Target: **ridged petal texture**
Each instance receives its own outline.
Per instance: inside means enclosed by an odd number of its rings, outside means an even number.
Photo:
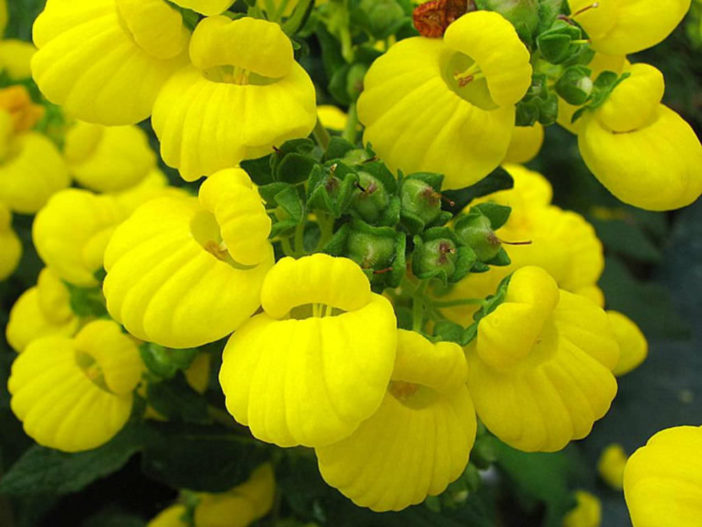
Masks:
[[[220,339],[233,331],[257,310],[260,304],[260,291],[264,276],[273,264],[273,251],[269,244],[267,256],[258,266],[248,268],[237,265],[219,246],[221,239],[215,216],[200,206],[196,197],[174,197],[155,198],[140,207],[116,229],[105,251],[105,267],[107,274],[103,289],[110,314],[138,338],[174,348],[194,347]],[[260,233],[249,233],[258,238]]]
[[[12,227],[12,215],[10,211],[4,203],[0,202],[0,281],[5,279],[13,273],[18,264],[22,254],[22,244]]]
[[[58,150],[50,140],[36,132],[27,132],[10,139],[6,146],[7,150],[4,156],[0,156],[0,201],[4,202],[11,210],[24,214],[34,214],[45,205],[50,196],[56,192],[67,187],[70,183],[70,178],[65,163]]]
[[[137,126],[119,126],[109,127],[82,122],[78,122],[66,133],[64,155],[71,174],[79,184],[97,192],[114,192],[124,190],[137,184],[152,170],[156,168],[156,157],[149,145],[147,135]]]
[[[219,15],[230,7],[234,3],[233,0],[173,0],[173,3],[182,7],[193,10],[204,15],[209,16]]]
[[[28,289],[21,295],[10,310],[8,323],[6,329],[6,338],[11,347],[18,352],[23,351],[32,341],[42,337],[53,335],[70,337],[78,330],[79,321],[72,311],[70,305],[69,293],[65,285],[54,272],[45,267],[39,274],[37,286]]]
[[[132,406],[132,392],[141,378],[143,367],[136,344],[113,321],[99,320],[89,324],[73,339],[57,336],[46,337],[33,341],[13,363],[8,388],[12,396],[11,409],[22,422],[26,433],[41,445],[69,452],[88,450],[106,443],[123,427],[129,417]]]
[[[640,366],[646,358],[648,353],[648,343],[645,336],[639,328],[633,321],[623,314],[616,311],[607,311],[613,333],[619,344],[621,353],[620,358],[613,372],[616,376],[620,376],[630,372]]]
[[[659,105],[649,125],[623,133],[615,132],[603,125],[597,115],[589,117],[578,137],[578,144],[581,155],[587,166],[597,178],[615,197],[628,204],[648,210],[659,211],[678,209],[695,201],[702,192],[702,147],[693,129],[677,113],[663,105]]]
[[[135,124],[149,116],[158,91],[173,72],[187,63],[187,46],[188,32],[182,24],[180,14],[161,0],[49,0],[44,10],[35,21],[33,32],[34,41],[39,50],[32,59],[32,70],[34,79],[44,95],[53,102],[62,106],[71,115],[85,121],[109,125]]]
[[[417,333],[399,330],[397,357],[390,387],[378,411],[361,425],[351,436],[336,444],[316,449],[320,471],[324,479],[360,506],[368,507],[375,511],[400,510],[423,501],[429,495],[437,495],[462,474],[466,466],[476,433],[476,418],[472,402],[465,384],[466,374],[466,362],[461,348],[453,343],[444,342],[433,344]]]
[[[505,156],[514,126],[515,108],[511,105],[488,110],[470,103],[449,87],[443,71],[454,52],[440,40],[416,37],[403,40],[392,46],[389,51],[374,62],[365,77],[363,91],[358,101],[358,116],[365,126],[364,141],[368,142],[392,171],[401,170],[407,173],[426,171],[444,173],[444,188],[453,189],[468,186],[478,181],[499,165]]]
[[[561,450],[571,439],[580,439],[589,434],[594,422],[606,413],[617,391],[616,381],[611,371],[619,359],[619,348],[610,328],[606,314],[588,299],[558,289],[554,280],[542,268],[526,267],[515,272],[511,280],[505,301],[480,321],[477,338],[467,348],[469,388],[479,417],[491,432],[510,446],[528,452]]]
[[[629,459],[624,472],[624,493],[634,527],[657,527],[668,525],[679,527],[698,527],[702,514],[702,434],[702,427],[682,426],[664,430],[653,436],[646,445],[635,452]]]
[[[393,368],[397,337],[395,316],[391,304],[382,296],[371,293],[369,284],[360,267],[348,259],[316,254],[296,260],[284,258],[271,270],[264,283],[261,296],[264,311],[247,322],[231,337],[225,348],[219,379],[226,397],[227,408],[237,421],[250,427],[252,434],[261,440],[283,446],[305,445],[315,447],[331,444],[348,436],[380,407]]]
[[[238,167],[218,172],[209,177],[201,186],[199,193],[200,205],[214,215],[220,227],[222,238],[232,259],[242,265],[257,265],[266,259],[270,252],[270,244],[268,240],[272,223],[265,209],[265,205],[246,172]]]
[[[504,245],[512,261],[508,266],[491,268],[490,272],[471,274],[454,286],[443,300],[457,300],[463,298],[484,298],[488,295],[494,294],[501,280],[509,274],[522,267],[533,265],[543,268],[555,279],[560,288],[573,292],[578,292],[597,283],[604,269],[604,259],[603,248],[592,226],[579,214],[550,205],[552,190],[549,182],[540,174],[516,165],[504,165],[516,182],[513,189],[497,192],[475,201],[470,206],[483,202],[492,202],[511,207],[512,211],[507,223],[497,231],[498,238],[510,242],[532,242],[527,245]],[[465,325],[472,323],[472,316],[479,306],[469,304],[442,309],[443,314],[455,321]]]
[[[30,43],[19,40],[11,39],[5,39],[0,41],[0,70],[9,76],[10,80],[19,80],[26,79],[31,77],[30,61],[37,49]]]
[[[485,77],[492,100],[499,106],[515,105],[525,94],[531,83],[532,68],[530,62],[530,53],[520,39],[513,25],[498,12],[481,10],[467,13],[450,25],[444,35],[444,41],[447,46],[473,59]]]
[[[200,501],[195,509],[194,517],[197,527],[246,527],[265,515],[272,509],[275,493],[275,483],[273,470],[271,464],[264,464],[255,469],[248,480],[242,484],[225,493],[217,494],[199,494]]]
[[[600,0],[596,2],[589,0],[567,0],[572,12],[575,13],[586,8],[594,3],[598,4],[596,8],[592,8],[574,16],[574,20],[586,30],[591,40],[591,46],[596,51],[612,55],[624,55],[634,53],[652,47],[664,40],[676,27],[690,8],[691,0],[667,0],[663,3],[659,0]]]
[[[98,285],[94,273],[103,267],[103,253],[114,228],[124,219],[124,213],[116,201],[108,195],[96,195],[89,191],[76,189],[66,189],[54,195],[46,206],[37,215],[33,224],[32,235],[35,246],[40,257],[59,277],[75,285],[86,287]]]
[[[235,166],[242,160],[263,156],[287,140],[308,136],[316,123],[316,101],[314,85],[304,69],[293,61],[289,41],[277,24],[247,18],[223,22],[222,17],[202,22],[194,32],[190,53],[194,64],[204,66],[204,71],[192,65],[181,70],[168,81],[159,95],[154,106],[152,124],[161,144],[161,154],[167,165],[178,168],[184,180],[193,181],[204,175]],[[222,120],[222,114],[230,117]]]

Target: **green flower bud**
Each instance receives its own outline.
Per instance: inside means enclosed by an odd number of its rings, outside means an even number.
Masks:
[[[347,242],[347,255],[364,269],[383,269],[388,267],[395,254],[395,237],[390,237],[377,235],[365,232],[352,231],[349,235]]]
[[[432,186],[421,180],[420,179],[405,179],[402,185],[400,197],[401,197],[401,211],[402,215],[410,215],[415,217],[422,221],[425,225],[430,223],[436,219],[441,212],[441,196]]]
[[[358,63],[351,66],[346,79],[346,87],[347,93],[352,101],[355,101],[363,90],[364,85],[363,83],[368,67],[363,64]]]
[[[489,218],[483,215],[476,215],[461,222],[456,231],[459,240],[473,249],[478,259],[484,263],[494,258],[499,252],[501,247],[501,243],[492,228]]]
[[[390,199],[387,191],[381,181],[366,172],[358,172],[359,178],[357,188],[353,196],[352,207],[355,211],[362,219],[371,224],[376,223],[381,219],[383,211],[388,207]]]
[[[447,238],[441,238],[427,241],[415,250],[413,262],[413,269],[416,275],[420,277],[434,274],[441,271],[445,276],[450,277],[456,272],[457,248],[455,243],[451,240]]]
[[[369,27],[368,28],[372,35],[378,39],[384,39],[391,35],[402,22],[405,15],[401,6],[394,0],[362,0],[359,7],[367,14]]]
[[[556,91],[564,100],[570,104],[579,106],[584,104],[591,95],[593,88],[593,82],[590,77],[592,72],[589,68],[579,65],[568,67],[555,85]]]
[[[143,343],[140,347],[140,354],[143,361],[151,373],[160,378],[172,378],[178,371],[187,369],[197,354],[198,349],[171,349],[152,343]]]
[[[561,20],[557,20],[549,29],[540,34],[537,38],[537,45],[541,53],[545,59],[553,64],[560,64],[571,58],[571,56],[579,51],[579,46],[572,41],[582,40],[582,32],[579,27],[570,24]]]

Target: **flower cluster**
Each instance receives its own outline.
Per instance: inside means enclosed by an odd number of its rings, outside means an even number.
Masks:
[[[617,379],[643,363],[649,349],[644,334],[626,315],[607,309],[598,283],[605,266],[602,244],[585,217],[554,205],[550,181],[522,165],[538,155],[546,127],[558,122],[577,135],[582,159],[601,183],[621,201],[650,210],[670,210],[690,204],[702,193],[702,148],[690,126],[663,104],[664,78],[656,68],[625,57],[662,41],[686,14],[690,1],[622,0],[539,2],[430,1],[413,12],[417,30],[407,27],[409,3],[359,1],[355,17],[369,22],[362,36],[350,34],[347,1],[247,1],[244,13],[229,0],[49,0],[32,28],[35,46],[0,41],[0,68],[10,81],[0,94],[0,280],[13,274],[23,248],[12,226],[12,213],[33,214],[32,243],[45,268],[12,307],[5,335],[17,354],[9,381],[11,409],[37,444],[67,452],[90,450],[108,442],[129,423],[173,418],[153,394],[182,374],[188,394],[212,405],[202,422],[229,427],[238,441],[280,446],[265,464],[250,467],[250,479],[223,493],[182,491],[180,501],[157,516],[149,525],[215,527],[231,516],[243,527],[266,515],[273,506],[275,464],[294,447],[312,448],[322,478],[359,506],[376,511],[401,510],[444,492],[452,483],[469,489],[470,473],[481,461],[473,446],[488,436],[523,452],[555,452],[584,437],[607,412],[617,392]],[[684,457],[700,446],[699,428],[661,432],[623,467],[623,454],[603,460],[605,479],[624,488],[636,527],[665,524],[671,514],[684,527],[699,521],[702,486],[695,472],[670,468],[669,456]],[[317,105],[317,88],[305,68],[305,37],[312,23],[323,24],[344,63],[328,88],[349,110]],[[564,525],[584,525],[600,515],[599,504],[583,492]],[[148,117],[163,165],[149,144]],[[658,479],[678,482],[662,493]]]

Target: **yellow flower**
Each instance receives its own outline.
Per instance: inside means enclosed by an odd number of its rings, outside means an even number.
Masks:
[[[25,291],[17,300],[10,311],[6,332],[7,341],[15,351],[21,352],[33,341],[39,338],[54,335],[66,337],[72,336],[78,330],[79,320],[71,310],[69,292],[64,284],[55,273],[48,268],[44,268],[39,275],[37,285]]]
[[[327,483],[337,488],[358,505],[377,511],[400,510],[423,501],[429,495],[438,495],[465,470],[476,433],[476,417],[470,395],[465,384],[467,373],[465,357],[460,347],[454,343],[444,342],[433,344],[418,333],[400,330],[398,334],[397,356],[391,380],[380,408],[349,437],[337,443],[316,449],[321,474]]]
[[[576,507],[565,516],[562,523],[563,527],[600,527],[601,523],[602,509],[600,501],[596,496],[588,492],[580,490],[575,492],[577,503]]]
[[[190,195],[186,191],[169,185],[168,178],[157,168],[153,168],[138,184],[121,191],[115,192],[110,194],[118,203],[126,215],[130,214],[141,205],[154,198],[170,196],[185,197]]]
[[[229,169],[213,175],[202,185],[200,198],[171,196],[151,200],[140,207],[116,229],[106,249],[104,262],[107,275],[103,287],[109,313],[138,338],[174,348],[194,347],[220,339],[233,331],[255,312],[260,304],[260,290],[264,277],[274,262],[272,247],[267,241],[270,230],[270,222],[262,202],[247,175],[240,169]]]
[[[193,10],[204,15],[209,16],[219,15],[228,9],[234,2],[233,0],[172,0],[176,5]]]
[[[515,127],[507,153],[503,162],[506,163],[527,163],[537,156],[543,144],[544,138],[544,130],[542,125],[537,122],[533,126],[527,127],[519,126]]]
[[[0,281],[4,280],[12,274],[16,268],[20,260],[22,253],[22,243],[12,227],[12,215],[9,209],[0,201]]]
[[[698,527],[702,516],[702,438],[702,427],[682,426],[664,430],[653,436],[646,445],[638,450],[630,457],[624,472],[624,493],[634,527],[659,527],[665,525],[680,527]]]
[[[196,527],[246,527],[265,515],[271,510],[274,500],[275,488],[274,473],[271,465],[267,463],[258,467],[253,471],[249,480],[229,491],[221,494],[201,494],[199,502],[195,509],[194,518]]]
[[[601,454],[597,464],[597,469],[600,476],[608,485],[617,490],[623,490],[623,476],[627,459],[626,453],[621,445],[617,444],[611,444],[604,449]]]
[[[691,0],[668,0],[664,3],[657,0],[600,0],[596,2],[589,0],[568,0],[574,20],[583,27],[588,34],[592,48],[596,51],[613,55],[624,55],[634,53],[652,47],[664,40],[676,27],[690,8]]]
[[[51,101],[64,107],[68,114],[85,121],[109,125],[135,124],[150,115],[156,95],[172,73],[187,62],[188,32],[183,25],[180,13],[162,0],[49,0],[44,10],[35,21],[33,31],[34,42],[38,49],[32,60],[33,77],[43,94]]]
[[[4,145],[0,144],[0,200],[14,211],[24,214],[33,214],[43,207],[51,195],[69,185],[70,179],[64,161],[53,143],[41,134],[34,132],[27,132],[11,137]],[[0,110],[0,121],[9,118],[8,114]],[[0,132],[0,143],[4,142],[2,136]],[[4,127],[0,122],[0,130]]]
[[[325,446],[349,436],[361,423],[375,412],[381,403],[392,371],[397,338],[394,311],[388,300],[372,292],[367,278],[359,266],[349,259],[316,254],[296,260],[283,257],[271,270],[264,281],[261,295],[262,313],[253,317],[236,331],[225,347],[219,379],[226,397],[227,408],[237,421],[249,427],[256,438],[282,446]]]
[[[496,232],[499,238],[508,242],[532,242],[526,245],[510,245],[504,246],[511,259],[511,264],[503,267],[494,267],[485,273],[471,274],[454,286],[442,300],[457,300],[463,298],[483,298],[494,293],[502,279],[519,268],[533,265],[545,269],[556,281],[559,287],[571,292],[578,292],[583,288],[593,286],[602,274],[604,267],[603,246],[597,238],[593,227],[579,214],[549,205],[552,194],[551,186],[545,178],[537,173],[516,165],[504,165],[516,181],[513,189],[498,192],[476,201],[472,205],[482,202],[493,202],[513,208],[507,223]],[[459,323],[466,325],[471,323],[472,314],[478,309],[478,305],[459,305],[442,310],[446,316]]]
[[[31,77],[30,61],[37,49],[30,43],[13,39],[0,40],[0,71],[4,72],[11,80],[23,80]]]
[[[628,70],[631,75],[617,86],[604,105],[585,118],[578,137],[579,150],[587,166],[604,186],[621,201],[644,209],[657,211],[677,209],[694,202],[702,192],[702,147],[691,127],[676,113],[660,103],[664,89],[663,77],[657,69],[645,64],[635,64]]]
[[[76,452],[95,448],[109,441],[126,423],[131,412],[133,399],[132,393],[141,378],[143,367],[135,341],[121,332],[120,327],[112,321],[98,320],[87,325],[72,339],[59,336],[51,336],[33,341],[13,363],[8,388],[11,395],[11,409],[22,422],[26,433],[41,445],[69,452]]]
[[[97,192],[113,192],[123,190],[136,185],[152,170],[156,167],[156,158],[154,152],[150,149],[147,136],[141,129],[135,126],[119,126],[109,127],[81,122],[77,122],[68,131],[65,138],[64,154],[71,174],[79,184]]]
[[[166,84],[156,100],[151,123],[161,143],[161,154],[167,165],[178,168],[184,180],[191,181],[219,170],[235,166],[242,160],[256,158],[272,152],[274,147],[288,140],[308,136],[316,123],[316,113],[314,85],[305,71],[294,59],[292,44],[278,24],[246,17],[232,21],[225,15],[202,20],[193,34],[190,49],[191,64],[177,72]],[[236,117],[229,120],[222,120],[223,115]]]
[[[114,199],[107,195],[97,195],[85,190],[73,189],[66,189],[54,195],[46,206],[36,215],[32,232],[34,244],[40,257],[60,278],[77,286],[86,287],[97,285],[98,281],[93,274],[103,267],[103,253],[114,228],[124,217],[122,210]]]
[[[516,271],[511,279],[504,302],[479,322],[477,338],[467,348],[469,386],[479,417],[491,432],[507,444],[523,451],[558,451],[573,439],[580,439],[589,434],[594,422],[606,413],[617,391],[617,383],[611,372],[619,359],[618,345],[611,332],[606,314],[589,300],[558,288],[555,281],[541,268],[525,267]]]
[[[529,53],[511,24],[498,13],[486,11],[475,11],[465,15],[448,27],[443,40],[418,37],[403,40],[392,46],[388,52],[373,63],[364,80],[365,88],[358,101],[358,117],[366,126],[364,138],[392,170],[408,172],[430,171],[445,174],[444,187],[452,189],[468,186],[482,178],[499,165],[505,157],[514,125],[515,105],[525,93],[532,79]]]
[[[604,309],[605,305],[605,299],[603,291],[596,285],[591,285],[576,289],[573,292],[590,300],[594,303],[599,307]],[[624,352],[622,349],[622,355]],[[616,337],[616,331],[615,334]]]
[[[271,465],[267,463],[256,468],[246,482],[224,493],[215,494],[205,493],[198,494],[199,500],[194,510],[194,527],[246,527],[267,514],[272,507],[275,493],[275,484],[273,471]],[[186,506],[181,504],[175,504],[163,511],[148,523],[147,527],[187,527],[187,523],[183,519],[187,512]]]
[[[321,105],[317,107],[317,114],[324,127],[336,131],[343,131],[345,128],[347,120],[347,114],[336,106],[330,105]]]
[[[621,376],[630,372],[639,366],[646,359],[648,352],[648,344],[646,338],[637,325],[630,319],[621,313],[614,311],[607,311],[613,333],[619,344],[621,352],[619,362],[612,372],[617,376]]]

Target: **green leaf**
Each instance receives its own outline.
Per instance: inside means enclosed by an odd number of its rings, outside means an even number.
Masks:
[[[130,457],[141,449],[146,435],[142,426],[134,424],[126,427],[109,442],[95,450],[71,454],[35,445],[28,449],[3,477],[0,483],[0,493],[18,496],[46,494],[66,494],[79,491],[91,483],[118,470],[127,463]]]
[[[283,31],[289,36],[294,36],[304,25],[308,19],[314,7],[314,0],[299,0],[293,13],[282,26]]]
[[[457,190],[445,191],[443,194],[455,204],[444,208],[455,214],[463,210],[469,203],[475,199],[501,190],[513,189],[514,181],[507,171],[499,167],[483,179],[471,186],[463,189]]]
[[[292,184],[300,183],[308,179],[309,176],[316,164],[316,160],[304,154],[292,153],[285,156],[276,168],[276,179],[280,181]]]
[[[231,430],[216,426],[207,426],[177,423],[152,423],[151,428],[154,433],[150,434],[142,458],[142,469],[146,475],[174,488],[185,488],[200,492],[224,492],[245,481],[254,468],[268,459],[268,448],[250,437],[243,435],[247,430],[243,427]],[[231,425],[235,426],[234,418]]]
[[[159,413],[171,420],[180,420],[195,423],[209,423],[210,419],[207,412],[207,402],[203,397],[192,389],[186,381],[184,375],[180,372],[171,379],[159,382],[152,382],[147,385],[147,398],[150,405]]]
[[[299,194],[295,188],[291,187],[286,187],[275,195],[275,201],[279,206],[283,208],[293,221],[299,223],[303,220],[304,206]]]
[[[197,349],[174,349],[166,348],[157,344],[145,342],[139,348],[141,358],[151,373],[162,378],[171,378],[175,375],[177,371],[187,369],[197,353]]]
[[[506,206],[488,202],[489,203],[482,203],[471,208],[471,211],[476,209],[479,211],[490,220],[491,229],[496,230],[503,226],[507,221],[511,213],[511,207]]]

